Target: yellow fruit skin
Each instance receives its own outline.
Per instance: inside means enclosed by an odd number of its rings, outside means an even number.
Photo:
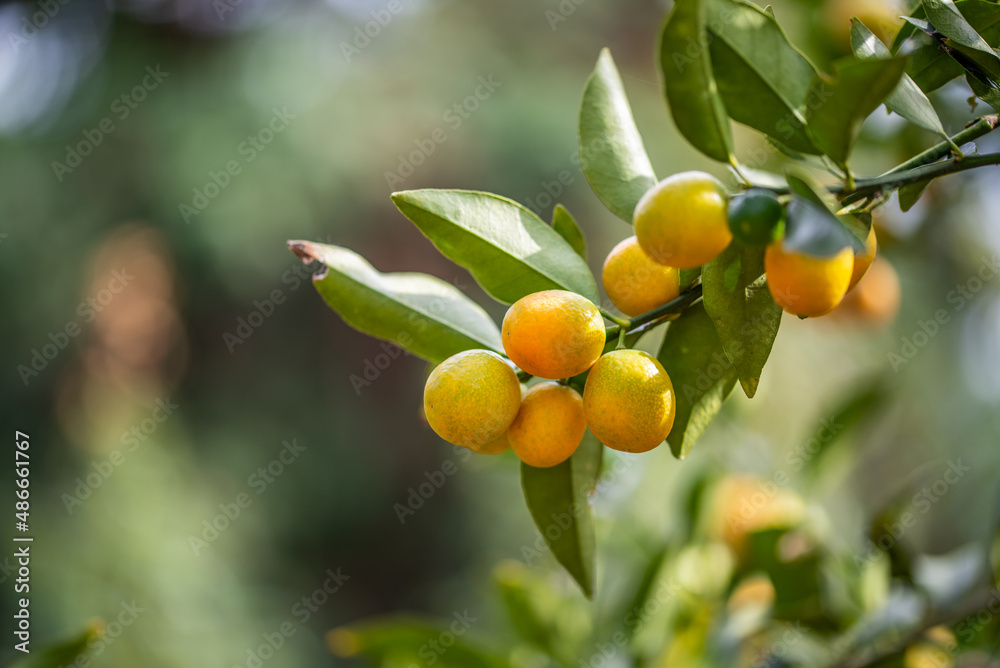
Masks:
[[[705,264],[720,254],[733,241],[729,226],[727,198],[723,187],[715,178],[706,173],[692,171],[676,174],[665,179],[652,188],[641,199],[634,210],[633,223],[638,242],[644,251],[658,263],[681,269],[694,268]]]
[[[424,393],[424,409],[428,423],[439,436],[450,443],[475,450],[491,443],[501,437],[513,421],[520,407],[521,393],[520,384],[512,367],[498,354],[484,350],[469,350],[450,357],[432,371],[426,383]]]
[[[679,271],[675,268],[666,266],[655,261],[639,246],[637,238],[632,236],[619,243],[606,258],[602,273],[603,284],[608,295],[614,305],[624,314],[633,317],[640,315],[669,302],[679,296]]]
[[[574,389],[547,380],[530,387],[523,398],[519,412],[506,433],[514,452],[523,462],[531,466],[545,468],[562,463],[574,453],[582,440],[586,429],[582,397]]]
[[[877,251],[877,241],[874,226],[872,226],[865,242],[865,246],[864,250],[855,254],[852,274],[848,289],[848,293],[855,288],[855,287],[868,271],[875,259]]]
[[[552,380],[573,377],[589,369],[602,354],[605,343],[605,326],[598,308],[584,297],[567,291],[551,290],[531,294],[514,303],[505,316],[502,327],[502,339],[506,354],[519,368],[536,377]]]
[[[832,257],[818,258],[795,252],[786,252],[778,241],[767,246],[765,257],[765,268],[769,289],[776,303],[787,312],[800,317],[814,317],[828,313],[839,304],[846,294],[853,269],[854,254],[851,248],[845,248]]]
[[[616,350],[601,357],[588,374],[583,399],[587,425],[600,442],[613,449],[625,452],[638,453],[649,451],[662,443],[669,433],[674,421],[676,405],[672,383],[667,373],[656,359],[647,353],[635,350]]]

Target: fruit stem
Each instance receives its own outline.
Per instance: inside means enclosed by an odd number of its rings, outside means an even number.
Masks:
[[[754,187],[753,186],[752,182],[743,174],[737,161],[734,156],[731,155],[729,159],[729,163],[739,180],[742,181],[741,187],[748,188]]]
[[[702,296],[702,283],[694,286],[673,300],[661,306],[646,313],[631,319],[629,329],[633,329],[639,326],[653,321],[658,320],[670,315],[678,315],[684,311]]]
[[[682,313],[702,296],[702,284],[698,283],[673,300],[657,308],[635,317],[621,325],[612,326],[606,330],[606,336],[609,338],[621,332],[631,332],[651,323],[658,323],[668,318]]]
[[[603,317],[608,320],[614,323],[621,328],[625,328],[628,329],[630,325],[630,320],[620,318],[610,313],[606,310],[604,308],[600,308],[599,310]]]
[[[621,350],[626,348],[626,335],[627,331],[624,327],[619,330],[619,337],[618,342],[616,346],[616,350]]]

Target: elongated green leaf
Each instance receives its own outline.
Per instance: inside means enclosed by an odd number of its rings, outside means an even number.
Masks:
[[[885,101],[886,107],[918,126],[931,132],[947,136],[937,113],[927,97],[912,79],[904,72],[897,86]],[[873,33],[858,19],[852,19],[851,34],[852,45],[855,55],[860,59],[891,59],[891,53],[878,37]]]
[[[358,254],[340,247],[304,241],[290,241],[289,248],[306,262],[316,260],[325,265],[326,270],[313,276],[314,286],[329,306],[351,326],[365,333],[391,341],[419,356],[433,362],[439,362],[463,350],[482,348],[503,351],[499,329],[484,310],[455,287],[433,276],[414,273],[381,274]]]
[[[715,259],[704,267],[702,278],[705,310],[715,324],[718,337],[727,356],[732,361],[745,394],[752,399],[758,386],[762,370],[769,356],[781,319],[782,311],[771,296],[764,278],[764,249],[745,247],[734,243]]]
[[[733,143],[731,127],[716,84],[708,49],[701,45],[708,44],[705,7],[702,0],[676,0],[673,10],[663,28],[660,47],[660,63],[664,78],[667,100],[675,122],[682,135],[696,148],[709,157],[718,161],[732,163]]]
[[[923,0],[922,5],[934,29],[932,36],[941,41],[948,55],[958,63],[967,73],[969,82],[978,97],[994,104],[1000,97],[1000,57],[981,34],[971,25],[952,0]]]
[[[595,536],[588,496],[595,488],[604,447],[588,431],[578,449],[569,460],[552,468],[537,468],[521,463],[522,487],[528,507],[537,528],[555,557],[580,586],[587,598],[592,598],[594,590],[594,578]]]
[[[968,74],[967,80],[974,93],[981,99],[991,106],[996,110],[1000,111],[1000,85],[995,86],[984,82],[980,79]]]
[[[747,0],[706,0],[709,31],[713,36],[710,47],[712,68],[724,106],[730,118],[778,139],[793,150],[811,154],[820,154],[806,130],[805,109],[812,82],[818,72],[802,53],[793,46],[773,16]]]
[[[922,5],[933,27],[952,42],[950,46],[955,48],[962,47],[978,52],[985,57],[984,62],[990,61],[994,67],[1000,70],[1000,58],[989,44],[969,22],[951,0],[923,0]]]
[[[928,180],[917,183],[904,186],[898,190],[899,204],[902,211],[907,212],[917,203],[932,181]]]
[[[929,93],[940,88],[954,79],[962,75],[964,71],[960,64],[933,44],[920,47],[913,51],[909,56],[906,72],[923,92]]]
[[[958,9],[973,28],[989,45],[995,48],[1000,42],[1000,6],[995,2],[984,0],[961,0],[955,4]]]
[[[563,205],[558,204],[554,207],[552,222],[552,227],[573,249],[582,259],[586,260],[587,256],[586,241],[585,237],[576,220]]]
[[[907,73],[926,94],[933,91],[964,73],[963,66],[927,37],[921,37],[916,27],[910,23],[905,23],[893,42],[892,49],[893,53],[898,53],[906,40],[912,38],[928,42],[912,50],[909,54]],[[997,45],[1000,41],[1000,12],[996,3],[985,0],[959,0],[955,5],[975,31],[979,33],[989,45]],[[912,16],[922,19],[927,17],[922,7],[918,7]]]
[[[890,48],[893,54],[898,54],[906,41],[917,34],[917,29],[909,20],[905,20],[894,37]],[[914,18],[921,20],[926,19],[926,15],[921,5],[917,5],[906,19]]]
[[[720,410],[738,380],[736,369],[725,353],[714,323],[700,303],[691,307],[670,324],[657,357],[671,378],[675,390],[676,406],[675,420],[667,441],[676,457],[681,460],[688,455],[698,439]]]
[[[580,159],[584,174],[598,198],[616,215],[631,224],[633,211],[640,198],[656,183],[656,177],[633,118],[619,73],[608,49],[602,49],[594,71],[588,80],[584,91],[579,120]]]
[[[445,256],[469,270],[485,291],[502,303],[511,303],[530,293],[551,289],[561,289],[578,293],[597,303],[599,296],[595,280],[586,264],[563,238],[528,209],[508,199],[493,194],[471,191],[434,189],[398,192],[391,196],[398,209],[422,231]]]
[[[824,194],[826,192],[805,173],[793,173],[786,176],[793,198],[787,208],[786,228],[782,244],[786,250],[793,250],[817,257],[833,256],[847,246],[857,251],[862,250],[869,229],[852,216],[835,216],[832,204]]]
[[[903,74],[905,66],[905,58],[858,60],[835,65],[837,75],[832,81],[821,75],[814,80],[810,96],[814,103],[809,107],[808,122],[812,135],[818,146],[839,165],[845,166],[863,122],[888,96],[897,86]]]
[[[427,649],[447,635],[451,636],[452,640],[444,657],[433,655],[439,658],[445,658],[444,665],[474,668],[509,668],[509,664],[500,653],[481,645],[462,633],[455,633],[456,628],[467,629],[477,622],[478,614],[457,610],[454,617],[440,622],[402,615],[372,619],[330,631],[327,635],[327,642],[334,654],[343,658],[362,656],[379,661],[391,658],[403,665],[410,663],[421,665],[426,659]],[[375,665],[390,665],[382,662]]]

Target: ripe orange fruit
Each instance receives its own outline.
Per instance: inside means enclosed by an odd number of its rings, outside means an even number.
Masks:
[[[587,378],[583,399],[587,425],[600,442],[611,448],[625,452],[639,453],[648,451],[658,446],[665,440],[673,425],[676,405],[673,387],[670,378],[659,362],[646,352],[626,349],[613,351],[601,357],[591,370]]]
[[[606,291],[613,304],[624,314],[631,317],[637,316],[669,302],[680,295],[679,270],[658,263],[645,253],[639,245],[636,237],[632,236],[622,241],[614,247],[604,262],[602,274],[602,280]]]
[[[642,249],[656,261],[665,265],[682,269],[694,268],[705,264],[720,254],[733,241],[729,226],[727,197],[723,185],[708,173],[689,171],[670,176],[646,192],[637,205],[633,217],[635,232]]]
[[[876,256],[877,250],[877,241],[874,226],[872,226],[866,239],[864,250],[856,252],[854,258],[853,270],[848,289],[850,293],[870,268]]]
[[[828,313],[840,303],[847,291],[853,269],[854,255],[851,248],[845,248],[830,257],[815,257],[792,251],[784,251],[781,241],[768,244],[765,254],[765,268],[769,289],[776,303],[788,312],[801,317],[819,316]]]
[[[514,303],[505,315],[502,326],[502,341],[508,357],[521,369],[530,374],[543,379],[559,379],[573,377],[589,369],[602,353],[605,343],[605,325],[598,308],[587,299],[575,293],[558,290],[548,290],[528,295]]]
[[[499,354],[485,350],[472,350],[459,353],[447,359],[433,370],[427,380],[424,392],[424,409],[428,423],[440,437],[452,444],[476,449],[491,443],[503,435],[516,416],[521,402],[520,384],[513,369]]]
[[[552,381],[545,381],[530,387],[524,396],[519,412],[506,433],[514,452],[523,462],[531,466],[543,468],[554,466],[568,459],[576,450],[583,438],[586,428],[582,397],[573,389]]]

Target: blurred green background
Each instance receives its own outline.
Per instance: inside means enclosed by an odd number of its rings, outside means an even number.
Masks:
[[[0,6],[0,278],[4,311],[2,398],[7,429],[29,433],[32,453],[32,620],[38,645],[76,635],[94,618],[122,625],[92,648],[94,665],[114,667],[250,666],[269,636],[293,629],[261,663],[270,667],[341,665],[323,638],[331,628],[403,610],[448,619],[466,612],[476,619],[469,632],[512,647],[515,635],[499,604],[493,568],[505,559],[499,579],[540,578],[572,604],[559,623],[576,630],[574,615],[610,605],[586,602],[547,554],[530,557],[537,535],[522,501],[514,456],[474,457],[440,442],[420,417],[424,362],[405,355],[390,359],[378,342],[349,329],[316,296],[286,239],[320,240],[356,249],[382,271],[421,270],[453,282],[500,319],[505,308],[486,297],[466,272],[448,263],[390,204],[392,190],[445,186],[493,191],[527,204],[547,218],[556,200],[566,205],[585,227],[595,272],[611,246],[631,232],[591,194],[576,160],[576,116],[580,93],[601,47],[611,47],[658,174],[701,168],[729,178],[678,137],[662,99],[653,52],[667,2],[398,0],[396,15],[385,0],[125,0],[52,2]],[[1000,196],[992,170],[941,181],[905,216],[894,203],[879,211],[881,252],[897,269],[903,290],[899,316],[847,314],[804,323],[786,316],[756,400],[736,393],[691,458],[681,464],[664,447],[646,456],[607,455],[621,467],[597,492],[599,587],[608,597],[641,575],[663,547],[710,535],[711,518],[696,532],[687,498],[731,474],[792,475],[786,490],[804,500],[811,533],[851,564],[881,520],[959,460],[971,468],[899,541],[905,553],[945,553],[971,542],[989,546],[996,532],[1000,462],[1000,281],[986,280],[959,305],[953,293],[1000,251]],[[848,52],[848,18],[860,12],[890,37],[898,10],[871,2],[783,0],[774,9],[792,36],[822,69]],[[867,124],[857,171],[878,174],[934,142],[934,138],[879,111]],[[867,410],[814,465],[821,473],[794,472],[788,464],[844,402],[860,395]],[[970,118],[965,83],[956,82],[933,96],[951,132]],[[738,131],[742,161],[780,170],[781,159],[750,133]],[[458,470],[401,522],[399,506],[449,462]],[[890,361],[940,308],[950,317],[904,364]],[[653,619],[646,653],[656,657],[681,642]],[[13,612],[10,561],[3,562],[4,616]],[[693,579],[726,569],[698,556]],[[546,658],[526,650],[521,665],[545,665]],[[349,655],[349,635],[332,642]],[[395,665],[431,662],[406,655]]]

